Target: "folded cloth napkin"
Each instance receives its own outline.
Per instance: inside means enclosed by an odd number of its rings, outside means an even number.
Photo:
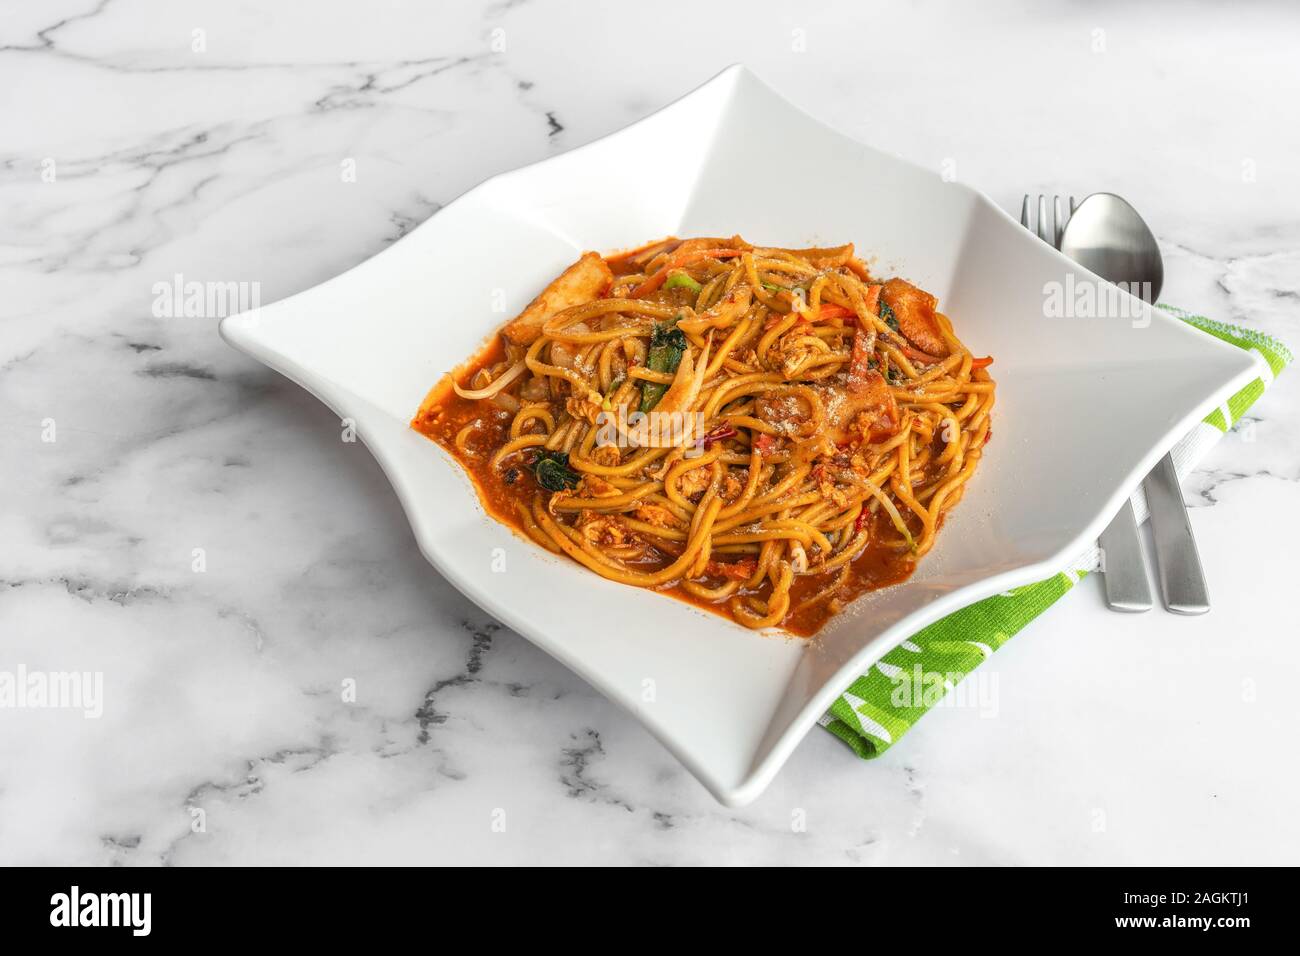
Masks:
[[[889,652],[839,696],[818,723],[847,743],[863,759],[875,758],[892,746],[933,706],[952,692],[959,682],[1025,626],[1070,590],[1086,573],[1097,568],[1100,554],[1095,546],[1053,578],[985,599],[931,624]],[[1293,358],[1283,343],[1253,330],[1211,320],[1162,305],[1167,312],[1209,334],[1257,355],[1260,376],[1204,419],[1171,452],[1180,478],[1186,476],[1216,442],[1237,422]],[[1139,524],[1148,517],[1146,498],[1140,487],[1132,499]]]

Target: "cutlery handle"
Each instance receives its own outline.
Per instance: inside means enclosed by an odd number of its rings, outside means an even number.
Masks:
[[[1103,532],[1099,540],[1103,558],[1102,568],[1107,604],[1113,610],[1132,613],[1150,611],[1154,605],[1146,570],[1146,565],[1131,500],[1126,499],[1115,517]]]
[[[1163,601],[1170,612],[1185,614],[1202,614],[1209,610],[1208,592],[1189,518],[1172,457],[1167,454],[1144,480],[1151,520],[1154,546],[1158,565],[1158,575]]]

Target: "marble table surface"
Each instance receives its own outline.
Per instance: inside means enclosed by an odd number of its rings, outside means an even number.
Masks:
[[[1215,606],[1202,618],[1108,613],[1093,577],[1017,637],[989,663],[1000,690],[993,710],[937,709],[885,757],[867,764],[815,729],[762,798],[744,810],[724,810],[637,724],[565,669],[466,601],[421,560],[393,493],[362,445],[340,442],[338,419],[308,395],[222,343],[212,318],[156,318],[154,284],[186,278],[259,283],[263,303],[303,290],[377,253],[485,176],[566,150],[618,129],[739,61],[816,116],[856,136],[977,185],[1012,210],[1024,191],[1119,191],[1151,221],[1167,256],[1166,300],[1300,342],[1300,136],[1296,6],[892,4],[591,4],[584,15],[550,0],[490,3],[49,0],[6,7],[0,28],[0,669],[102,672],[102,715],[36,707],[0,709],[0,862],[116,864],[335,863],[1295,863],[1300,847],[1295,749],[1300,717],[1289,696],[1300,648],[1290,596],[1300,575],[1300,373],[1289,372],[1185,484]]]

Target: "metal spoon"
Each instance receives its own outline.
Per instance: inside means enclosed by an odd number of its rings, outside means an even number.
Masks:
[[[1120,196],[1100,192],[1083,199],[1061,233],[1060,251],[1103,278],[1117,284],[1150,303],[1156,302],[1164,280],[1163,261],[1154,235],[1135,209]],[[1209,611],[1208,591],[1172,457],[1167,454],[1144,480],[1150,514],[1162,596],[1165,606],[1174,613],[1197,614]],[[1141,554],[1130,506],[1126,507],[1102,536],[1102,549],[1111,556]]]
[[[1108,281],[1117,284],[1150,303],[1156,302],[1163,284],[1164,274],[1162,257],[1153,233],[1134,208],[1121,197],[1108,193],[1095,193],[1085,198],[1075,209],[1062,233],[1059,248],[1067,256]]]

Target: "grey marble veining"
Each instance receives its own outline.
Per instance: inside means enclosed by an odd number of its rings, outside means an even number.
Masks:
[[[594,5],[583,15],[549,0],[470,5],[55,0],[9,7],[0,25],[0,667],[103,672],[103,717],[39,708],[0,710],[0,862],[138,864],[388,862],[871,863],[1293,863],[1300,845],[1292,751],[1300,724],[1289,698],[1297,653],[1289,597],[1300,568],[1292,542],[1300,514],[1300,373],[1288,372],[1186,484],[1216,607],[1203,619],[1108,614],[1091,579],[996,655],[997,713],[939,708],[884,758],[866,765],[816,730],[755,806],[724,811],[636,723],[567,671],[467,602],[424,563],[380,469],[316,400],[221,343],[211,318],[156,318],[154,285],[173,279],[257,283],[265,303],[313,286],[381,250],[484,177],[587,142],[637,119],[738,60],[827,123],[979,186],[1011,210],[1025,191],[1120,191],[1142,209],[1167,252],[1167,300],[1300,343],[1300,129],[1291,119],[1300,91],[1293,50],[1300,12],[1283,2],[1233,9],[1032,4],[795,8],[763,0],[736,11],[684,3]]]

